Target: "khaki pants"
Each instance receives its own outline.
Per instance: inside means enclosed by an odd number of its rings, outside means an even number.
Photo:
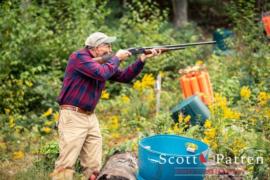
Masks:
[[[60,154],[55,164],[55,169],[51,176],[54,180],[67,179],[73,179],[73,167],[78,157],[79,157],[81,165],[83,169],[83,174],[87,180],[94,171],[99,171],[101,167],[102,149],[102,139],[99,127],[99,123],[97,118],[95,114],[88,115],[73,111],[69,110],[60,110],[60,115],[58,128],[59,134],[59,142]]]

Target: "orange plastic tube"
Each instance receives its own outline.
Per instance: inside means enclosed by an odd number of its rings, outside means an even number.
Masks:
[[[182,91],[183,98],[186,99],[187,97],[186,96],[186,92],[185,91],[183,79],[185,77],[180,77],[179,80],[180,87]]]
[[[192,77],[191,76],[190,81],[192,92],[193,95],[200,95],[200,90],[198,82],[196,77]]]
[[[209,76],[208,72],[204,71],[203,73],[205,74],[206,79],[208,83],[207,82],[209,91],[210,92],[211,102],[213,101],[213,97],[214,95],[212,85],[210,80],[210,76]]]
[[[192,90],[190,86],[190,80],[188,77],[187,79],[185,75],[183,76],[182,76],[180,81],[181,85],[181,87],[184,89],[182,89],[184,94],[184,98],[186,98],[190,96],[192,96]]]
[[[211,103],[211,96],[209,88],[208,82],[206,78],[205,73],[201,72],[203,73],[198,74],[197,78],[199,85],[200,91],[202,94],[202,99],[204,103],[208,105],[209,104]]]
[[[270,16],[264,16],[262,19],[266,33],[269,38],[270,36]]]

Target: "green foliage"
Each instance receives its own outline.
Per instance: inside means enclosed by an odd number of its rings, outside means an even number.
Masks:
[[[52,171],[54,167],[54,164],[57,158],[58,158],[59,152],[59,147],[57,142],[56,141],[52,141],[52,142],[46,144],[40,148],[40,152],[39,153],[41,157],[35,162],[35,166],[39,169],[47,169],[48,171]]]
[[[248,85],[255,84],[253,83],[259,84],[264,82],[266,87],[269,87],[269,77],[270,69],[269,71],[270,64],[269,53],[269,46],[266,41],[266,38],[263,32],[263,28],[260,20],[261,16],[262,15],[255,10],[256,2],[255,0],[244,1],[238,0],[237,1],[233,1],[228,5],[229,14],[235,25],[234,29],[238,37],[235,42],[235,47],[237,54],[233,58],[233,62],[240,65],[241,63],[239,76],[241,76],[241,84]],[[269,3],[265,2],[265,6],[269,5]]]
[[[31,1],[22,1],[17,2],[5,1],[0,4],[1,11],[0,28],[0,38],[1,42],[0,47],[1,54],[0,61],[0,94],[1,138],[8,142],[7,145],[10,146],[25,132],[35,132],[45,135],[44,128],[52,128],[54,123],[45,126],[46,121],[52,121],[52,115],[42,117],[42,114],[49,108],[57,109],[56,97],[59,93],[64,70],[70,53],[75,50],[82,47],[85,38],[92,32],[99,30],[104,30],[109,28],[103,22],[108,13],[105,7],[107,1],[99,2],[93,1],[89,2],[83,1],[68,1],[64,2],[52,1],[47,2]],[[48,133],[52,129],[47,129]],[[88,17],[91,13],[91,18]],[[9,146],[8,149],[13,149]]]
[[[111,1],[70,1],[31,1],[23,0],[16,2],[7,0],[0,3],[0,50],[1,54],[0,59],[0,144],[1,160],[6,161],[12,159],[12,153],[19,150],[28,153],[32,153],[39,156],[35,166],[23,175],[33,179],[38,178],[52,170],[55,161],[58,155],[58,146],[55,140],[44,145],[44,141],[55,139],[57,134],[53,128],[58,118],[56,98],[59,93],[65,68],[69,54],[82,47],[85,39],[91,32],[100,31],[119,37],[113,48],[115,51],[121,48],[150,46],[168,44],[177,44],[197,41],[204,39],[203,32],[195,24],[191,23],[180,29],[174,29],[168,20],[169,16],[169,9],[162,9],[154,2],[149,0],[145,1],[133,0],[128,2],[123,6]],[[227,99],[227,103],[224,109],[219,108],[210,118],[214,130],[215,139],[209,144],[215,152],[221,152],[229,156],[242,155],[259,155],[265,158],[265,164],[247,168],[254,178],[259,178],[267,177],[269,173],[269,142],[270,138],[269,115],[269,99],[263,103],[258,100],[261,93],[269,94],[270,82],[270,56],[269,47],[262,32],[262,25],[256,20],[260,16],[254,11],[255,0],[244,1],[236,0],[229,3],[228,15],[234,24],[235,37],[230,44],[233,53],[226,55],[209,55],[212,51],[207,47],[192,47],[182,51],[171,52],[149,60],[142,73],[132,85],[107,84],[107,89],[110,94],[110,99],[102,99],[97,108],[97,113],[99,117],[104,138],[104,155],[108,156],[117,151],[137,151],[137,144],[140,138],[159,133],[172,133],[200,139],[205,139],[205,127],[197,126],[191,127],[185,122],[174,124],[170,116],[170,109],[182,99],[178,78],[178,70],[194,64],[199,58],[205,63],[210,74],[214,90]],[[156,114],[156,103],[154,86],[154,79],[158,73],[162,74],[162,86],[160,112]],[[251,95],[246,101],[242,98],[241,93],[243,85],[249,87]],[[244,142],[245,148],[239,149],[236,142]],[[141,77],[152,74],[146,84]],[[135,58],[131,58],[123,67],[132,62]],[[32,174],[37,171],[41,172],[36,177]],[[76,170],[80,169],[77,161]]]

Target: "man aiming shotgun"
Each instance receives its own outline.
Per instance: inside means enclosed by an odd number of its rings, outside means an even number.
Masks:
[[[128,83],[140,73],[144,66],[146,59],[159,55],[162,50],[148,49],[146,54],[142,53],[135,62],[123,70],[119,69],[120,63],[128,58],[133,53],[127,50],[118,50],[113,56],[111,43],[115,41],[117,37],[110,37],[103,33],[99,32],[95,32],[88,37],[85,42],[85,48],[79,50],[72,53],[69,58],[66,68],[62,88],[59,96],[57,100],[60,106],[60,114],[58,127],[59,135],[59,145],[60,153],[55,165],[54,171],[51,175],[53,180],[72,180],[74,171],[73,167],[78,157],[79,157],[85,179],[96,179],[101,167],[102,149],[102,139],[98,120],[94,112],[94,110],[100,98],[102,91],[105,87],[106,80],[116,81],[124,83]],[[101,63],[97,60],[102,60],[104,56],[107,56],[106,62]]]
[[[131,48],[124,50],[119,50],[113,55],[111,45],[116,39],[116,37],[110,37],[103,33],[99,32],[95,32],[86,39],[84,48],[74,52],[70,55],[66,69],[62,88],[58,100],[60,107],[60,116],[58,125],[60,154],[56,162],[54,171],[51,175],[53,180],[69,180],[73,178],[73,167],[78,157],[79,157],[85,179],[95,179],[97,176],[101,167],[102,145],[102,139],[99,127],[99,123],[94,110],[100,98],[102,91],[105,87],[106,80],[116,81],[124,83],[128,83],[138,75],[143,69],[146,59],[159,55],[164,52],[183,49],[189,46],[211,44],[215,44],[215,41],[160,46],[149,47]],[[123,70],[119,69],[119,64],[130,56],[140,54],[136,61]]]

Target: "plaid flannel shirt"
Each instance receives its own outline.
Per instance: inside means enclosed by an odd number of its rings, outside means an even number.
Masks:
[[[60,105],[71,105],[76,106],[85,110],[93,111],[95,108],[100,98],[102,91],[105,87],[106,80],[118,81],[119,82],[128,83],[140,73],[144,66],[144,63],[138,59],[132,64],[123,70],[119,69],[120,60],[115,56],[105,63],[104,64],[100,64],[92,59],[93,55],[89,51],[89,50],[85,48],[72,53],[69,58],[64,77],[63,84],[60,94],[57,100]]]

